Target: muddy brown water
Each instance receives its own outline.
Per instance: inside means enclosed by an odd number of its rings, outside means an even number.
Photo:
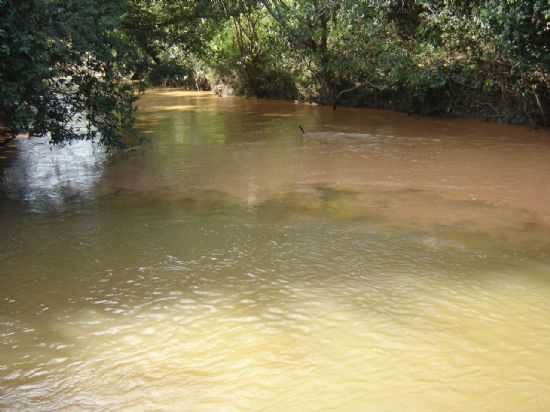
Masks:
[[[327,108],[280,102],[227,98],[173,90],[153,90],[143,96],[134,141],[147,137],[147,142],[134,149],[112,155],[86,142],[53,148],[40,139],[21,140],[0,158],[0,411],[464,411],[532,412],[550,410],[550,132],[474,121],[419,118],[381,111]]]

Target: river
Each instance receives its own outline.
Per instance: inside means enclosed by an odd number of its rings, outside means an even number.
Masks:
[[[532,412],[550,410],[550,132],[469,120],[429,119],[382,111],[318,106],[217,96],[173,90],[151,90],[142,99],[134,138],[146,142],[132,150],[111,154],[85,141],[53,149],[41,139],[20,140],[0,158],[0,411],[446,411]]]

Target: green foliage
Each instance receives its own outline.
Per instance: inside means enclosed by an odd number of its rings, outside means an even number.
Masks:
[[[204,82],[203,64],[199,61],[205,60],[208,53],[207,44],[217,31],[222,19],[222,14],[210,1],[202,0],[182,0],[177,2],[170,0],[129,0],[128,11],[122,23],[122,29],[130,43],[137,63],[135,68],[134,79],[147,79],[154,85],[186,86],[191,87]]]
[[[546,0],[467,1],[456,0],[260,0],[251,6],[250,2],[233,2],[232,17],[239,22],[256,15],[267,16],[252,25],[254,36],[244,36],[247,41],[253,39],[254,47],[226,39],[238,36],[239,28],[227,34],[216,44],[218,56],[223,56],[223,71],[232,72],[239,82],[249,85],[266,81],[265,71],[286,72],[302,98],[327,103],[365,104],[425,113],[479,114],[504,120],[546,125],[550,123],[545,107],[550,107],[549,61],[550,57],[550,3]],[[243,88],[258,96],[260,87]]]
[[[150,84],[192,87],[206,87],[204,62],[207,51],[206,44],[215,33],[222,15],[210,1],[128,0],[0,0],[0,117],[12,133],[28,132],[34,135],[49,135],[52,142],[60,142],[76,138],[98,139],[107,144],[115,144],[120,141],[121,134],[132,125],[136,87],[130,80],[146,81]]]
[[[126,44],[118,29],[125,10],[125,1],[93,0],[0,0],[0,110],[7,119],[11,133],[24,132],[39,135],[49,133],[53,142],[58,142],[73,138],[101,138],[102,142],[111,143],[117,140],[121,130],[131,123],[133,111],[132,106],[133,96],[132,87],[122,81],[127,69],[123,63]]]
[[[277,36],[274,26],[265,12],[255,7],[250,7],[245,14],[237,14],[228,16],[228,20],[223,28],[213,40],[210,45],[211,50],[210,63],[215,75],[212,83],[222,82],[229,83],[238,93],[260,97],[282,98],[291,99],[297,97],[297,92],[291,72],[292,66],[284,63],[289,61],[285,56],[285,51]]]
[[[523,66],[523,70],[536,69],[543,70],[547,72],[550,70],[550,2],[546,0],[532,0],[530,1],[490,1],[487,8],[482,9],[482,14],[488,24],[495,28],[495,32],[498,36],[498,44],[507,56]]]

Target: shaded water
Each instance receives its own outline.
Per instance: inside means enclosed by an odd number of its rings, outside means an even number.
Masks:
[[[478,122],[422,119],[378,111],[324,108],[286,103],[225,98],[167,90],[150,92],[142,99],[137,136],[148,136],[151,141],[140,148],[111,156],[85,142],[53,149],[40,140],[21,141],[1,161],[0,239],[0,410],[59,411],[404,411],[544,411],[550,408],[550,141],[548,132]],[[302,137],[298,124],[308,132]]]

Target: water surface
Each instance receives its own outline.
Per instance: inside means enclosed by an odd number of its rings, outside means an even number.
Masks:
[[[291,103],[227,98],[172,90],[155,90],[144,96],[133,141],[148,140],[137,148],[111,155],[85,141],[54,149],[40,139],[22,140],[0,157],[0,410],[45,411],[458,411],[546,411],[550,406],[550,133],[475,121],[427,119],[380,111],[318,107]]]

